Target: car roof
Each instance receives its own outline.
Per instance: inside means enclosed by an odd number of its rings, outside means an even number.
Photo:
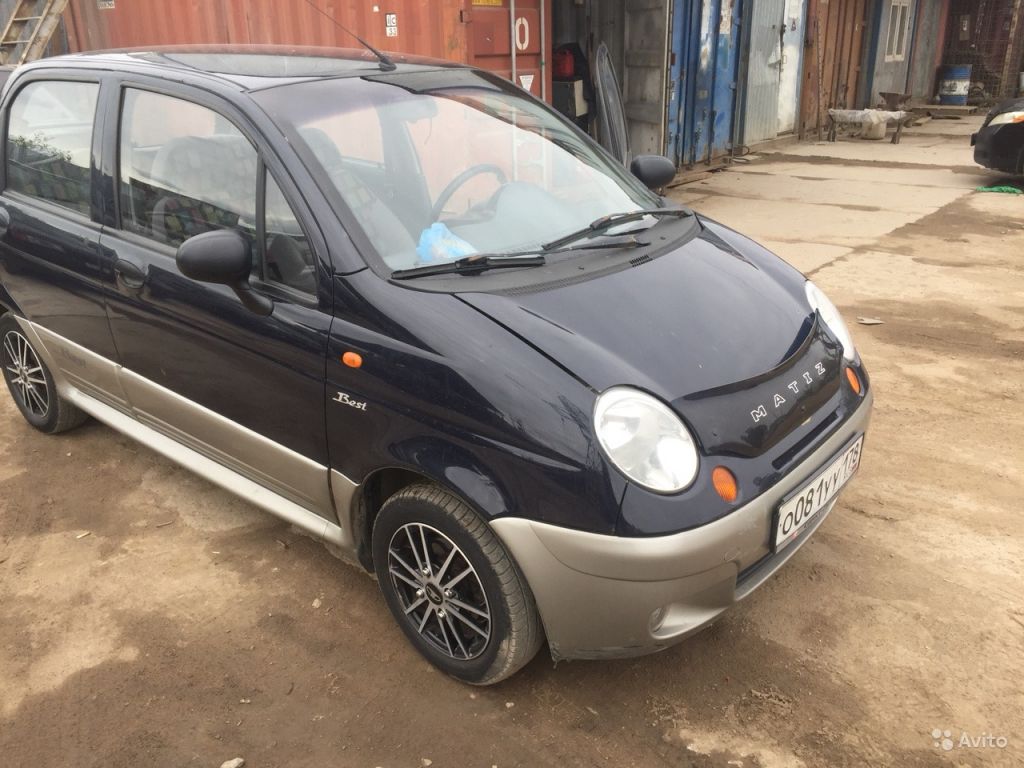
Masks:
[[[289,83],[313,80],[364,76],[381,72],[380,61],[367,49],[265,45],[225,46],[198,45],[194,46],[161,46],[142,49],[125,49],[79,53],[41,59],[21,68],[25,70],[58,67],[75,67],[126,70],[173,76],[176,81],[194,76],[215,79],[241,90],[257,90]],[[386,54],[395,66],[395,72],[418,72],[442,69],[466,69],[465,65],[447,61],[390,52]]]

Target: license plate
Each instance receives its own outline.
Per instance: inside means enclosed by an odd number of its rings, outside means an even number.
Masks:
[[[774,540],[776,552],[792,542],[800,532],[838,493],[843,486],[852,478],[859,466],[863,438],[862,434],[855,442],[830,464],[778,508]]]

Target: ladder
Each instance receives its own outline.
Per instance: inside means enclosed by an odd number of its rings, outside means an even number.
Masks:
[[[0,39],[0,63],[18,65],[41,57],[60,21],[62,15],[68,4],[68,0],[17,0]]]

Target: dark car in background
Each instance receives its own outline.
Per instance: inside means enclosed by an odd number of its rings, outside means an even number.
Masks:
[[[517,671],[546,642],[555,659],[631,656],[663,649],[701,628],[760,585],[813,535],[858,467],[873,400],[867,374],[839,312],[812,282],[753,241],[653,193],[673,175],[664,158],[637,157],[630,172],[544,104],[491,73],[434,61],[377,59],[358,53],[254,48],[101,53],[49,59],[19,68],[3,94],[4,153],[0,176],[0,363],[13,400],[32,427],[57,434],[92,416],[330,544],[375,577],[400,628],[427,659],[464,682],[491,684]]]
[[[979,165],[1013,175],[1024,175],[1024,97],[1002,102],[990,110],[981,128],[971,138],[971,143],[974,148],[974,159]]]

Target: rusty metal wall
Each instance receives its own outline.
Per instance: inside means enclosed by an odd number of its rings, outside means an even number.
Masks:
[[[70,47],[75,51],[157,45],[225,43],[234,44],[259,43],[353,47],[358,43],[303,0],[72,0],[65,15]],[[380,49],[460,61],[468,61],[467,25],[469,0],[389,0],[385,3],[362,0],[313,0],[315,6]]]
[[[803,85],[801,91],[801,114],[799,124],[800,139],[810,138],[812,133],[820,140],[827,124],[829,107],[853,108],[862,104],[867,98],[859,90],[867,18],[869,14],[870,0],[808,0],[806,43],[803,58]]]

